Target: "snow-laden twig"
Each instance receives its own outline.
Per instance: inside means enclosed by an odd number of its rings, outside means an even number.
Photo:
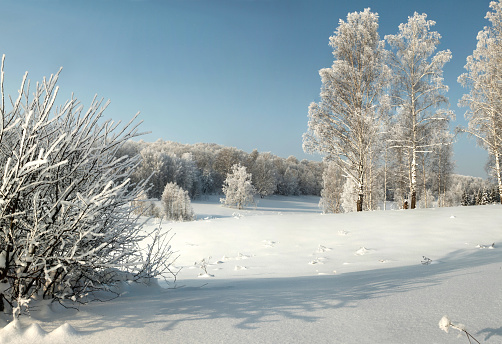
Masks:
[[[439,328],[447,333],[449,332],[449,328],[452,328],[456,330],[466,334],[468,341],[472,344],[471,338],[474,341],[479,344],[481,343],[473,337],[465,328],[465,325],[461,324],[453,324],[449,318],[447,317],[449,316],[443,316],[439,322]]]

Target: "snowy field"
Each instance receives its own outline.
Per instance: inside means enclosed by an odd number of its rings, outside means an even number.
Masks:
[[[180,256],[174,265],[181,268],[176,284],[170,283],[171,289],[158,287],[126,286],[119,298],[104,303],[98,302],[79,307],[80,311],[41,303],[17,323],[3,321],[4,328],[0,332],[0,343],[469,343],[466,337],[458,338],[455,330],[445,333],[437,325],[443,315],[466,325],[467,330],[482,343],[502,343],[502,206],[487,206],[366,212],[332,215],[320,215],[317,197],[273,197],[259,200],[257,206],[242,210],[221,207],[216,197],[193,203],[198,221],[181,223],[164,223],[163,228],[176,233],[171,243]]]

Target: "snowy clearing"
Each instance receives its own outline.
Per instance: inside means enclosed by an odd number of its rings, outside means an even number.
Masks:
[[[440,330],[438,323],[445,314],[455,322],[464,323],[468,331],[481,342],[502,343],[502,209],[501,205],[322,215],[317,207],[318,197],[272,197],[259,200],[258,206],[240,210],[222,207],[217,197],[192,203],[198,220],[191,222],[164,223],[163,228],[176,233],[171,243],[180,256],[174,265],[181,268],[175,289],[126,285],[119,298],[104,303],[98,302],[79,307],[79,311],[43,302],[33,303],[31,317],[25,316],[13,324],[6,314],[1,318],[0,343],[234,343],[467,343],[467,339]]]

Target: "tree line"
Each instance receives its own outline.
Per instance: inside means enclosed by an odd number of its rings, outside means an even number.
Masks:
[[[196,144],[183,144],[170,141],[157,140],[156,142],[130,141],[125,144],[117,154],[121,156],[141,156],[141,161],[130,178],[134,184],[148,179],[148,185],[147,194],[149,198],[161,198],[165,187],[169,183],[174,183],[188,192],[191,199],[196,199],[202,196],[221,193],[225,180],[235,165],[243,165],[252,176],[252,183],[258,194],[262,197],[274,194],[283,195],[320,195],[322,187],[322,177],[324,166],[322,162],[304,160],[300,161],[295,157],[282,158],[268,152],[260,153],[256,149],[248,153],[233,147],[228,147],[215,144],[200,143]]]

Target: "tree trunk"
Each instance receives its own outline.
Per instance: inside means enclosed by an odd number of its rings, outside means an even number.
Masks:
[[[417,176],[416,167],[416,152],[415,148],[413,148],[412,155],[411,176],[410,190],[411,194],[411,200],[410,209],[415,209],[416,207],[416,180]]]
[[[423,196],[425,201],[425,208],[428,208],[427,192],[426,181],[426,157],[424,152],[423,155],[422,163],[423,169],[423,188],[424,192]]]
[[[502,204],[502,182],[500,164],[500,158],[499,153],[495,153],[495,165],[497,178],[499,195],[501,204]]]
[[[442,159],[441,151],[439,151],[439,157],[438,176],[438,207],[441,207],[442,199],[442,195],[441,191],[442,187]]]
[[[387,146],[385,149],[384,169],[384,200],[383,209],[386,210],[387,194]]]
[[[360,159],[360,161],[358,171],[359,176],[358,187],[358,197],[356,205],[357,207],[357,212],[359,212],[363,210],[364,189],[364,182],[365,184],[364,176],[363,159]]]

